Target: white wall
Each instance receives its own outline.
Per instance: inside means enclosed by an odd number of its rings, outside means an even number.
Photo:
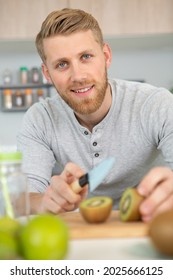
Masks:
[[[173,51],[169,50],[165,51],[166,50],[139,50],[135,51],[121,51],[113,53],[113,63],[111,67],[109,72],[111,77],[117,77],[127,79],[135,79],[144,80],[148,83],[150,83],[156,86],[160,86],[165,87],[169,89],[173,86]]]
[[[170,89],[173,85],[173,34],[171,37],[155,38],[151,38],[148,42],[148,38],[134,39],[127,39],[121,38],[115,40],[111,39],[107,40],[112,48],[113,56],[113,61],[109,71],[110,77],[137,80],[144,80],[148,83],[158,86],[162,86]],[[34,66],[40,66],[41,62],[39,57],[35,49],[33,42],[0,42],[0,84],[2,84],[2,77],[4,69],[9,67],[16,74],[21,66],[26,66],[31,69]],[[20,127],[24,112],[11,112],[9,113],[0,111],[0,145],[3,144],[16,144],[16,134]],[[17,79],[15,74],[13,80]]]
[[[116,40],[108,40],[108,41],[112,47],[113,53],[113,62],[109,72],[111,77],[118,77],[120,78],[136,80],[136,79],[143,80],[156,86],[167,87],[165,88],[170,89],[173,85],[173,34],[168,35],[164,35],[150,36],[148,37],[120,38]]]

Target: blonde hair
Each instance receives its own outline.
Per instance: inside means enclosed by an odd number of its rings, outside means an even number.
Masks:
[[[85,31],[90,30],[92,31],[96,41],[102,46],[103,46],[103,37],[102,32],[96,19],[90,14],[85,12],[85,11],[78,9],[71,9],[65,8],[65,9],[54,11],[49,14],[42,24],[40,32],[37,34],[35,44],[36,44],[37,50],[43,62],[47,61],[46,60],[46,56],[44,52],[43,41],[46,38],[52,37],[60,34],[63,35],[69,35],[76,32],[81,31]]]

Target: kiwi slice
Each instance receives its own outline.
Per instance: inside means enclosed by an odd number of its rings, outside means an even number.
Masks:
[[[171,209],[159,214],[151,221],[149,229],[149,234],[151,241],[156,249],[161,253],[169,256],[173,256],[173,209]]]
[[[90,223],[101,223],[105,221],[109,216],[111,212],[113,203],[111,198],[110,197],[102,196],[96,196],[98,197],[93,197],[85,200],[82,202],[81,203],[79,207],[80,212],[85,220]]]
[[[134,187],[130,188],[127,188],[124,192],[120,200],[119,208],[120,212],[120,220],[123,221],[137,221],[141,219],[140,213],[139,210],[139,206],[143,200],[144,198],[144,197],[140,195]]]

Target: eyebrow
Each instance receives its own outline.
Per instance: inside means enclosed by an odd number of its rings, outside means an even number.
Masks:
[[[52,62],[52,65],[55,66],[59,63],[63,61],[67,61],[68,59],[69,58],[61,57],[63,58],[59,58]]]
[[[58,63],[63,61],[67,61],[70,59],[67,57],[60,57],[62,58],[57,58],[56,60],[52,62],[53,67],[54,66]],[[92,49],[86,49],[84,50],[79,53],[78,54],[79,57],[84,54],[87,53],[94,53],[96,52]]]

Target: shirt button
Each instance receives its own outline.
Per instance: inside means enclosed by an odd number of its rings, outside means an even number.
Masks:
[[[88,135],[88,131],[84,131],[84,134],[87,135]]]
[[[95,157],[99,157],[99,153],[95,153]]]
[[[93,142],[93,146],[97,146],[97,142]]]

